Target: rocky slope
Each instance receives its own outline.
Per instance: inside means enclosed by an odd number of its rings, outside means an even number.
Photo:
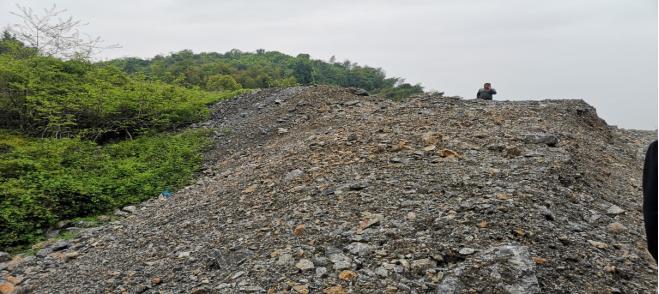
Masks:
[[[641,209],[642,200],[641,183],[643,148],[656,137],[655,132],[627,131],[608,127],[585,102],[576,100],[546,101],[488,102],[426,95],[398,103],[375,97],[361,97],[341,88],[319,86],[262,91],[215,105],[215,118],[198,127],[214,128],[218,146],[208,155],[208,167],[195,185],[186,187],[167,200],[154,199],[129,210],[127,218],[83,231],[79,238],[50,245],[35,257],[17,258],[1,265],[6,287],[40,293],[412,293],[428,292],[449,293],[645,293],[654,291],[658,280],[655,263],[646,251]]]

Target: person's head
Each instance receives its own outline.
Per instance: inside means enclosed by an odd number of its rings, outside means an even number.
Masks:
[[[485,83],[484,85],[484,89],[489,90],[491,87],[491,83]]]

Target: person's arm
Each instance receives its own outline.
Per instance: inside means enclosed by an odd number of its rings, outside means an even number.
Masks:
[[[476,99],[477,98],[480,98],[481,92],[481,90],[478,90],[477,95]]]
[[[491,88],[490,91],[491,94],[493,95],[497,94],[496,90],[493,88]]]
[[[643,192],[644,196],[643,203],[643,213],[647,240],[648,250],[657,262],[657,199],[658,195],[657,188],[657,141],[653,141],[649,146],[645,158],[643,174]]]

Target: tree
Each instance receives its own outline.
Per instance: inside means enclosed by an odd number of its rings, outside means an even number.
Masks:
[[[81,58],[79,59],[89,59],[100,50],[114,48],[120,47],[116,44],[108,45],[104,45],[100,37],[92,37],[79,31],[79,28],[87,24],[70,16],[66,17],[61,16],[67,10],[57,10],[55,5],[48,9],[44,9],[43,15],[36,14],[31,8],[25,7],[17,4],[18,12],[10,12],[22,20],[22,24],[15,24],[10,27],[11,31],[16,37],[20,41],[29,47],[35,48],[40,54],[67,59]]]
[[[232,76],[228,75],[214,75],[209,77],[206,83],[206,89],[213,91],[222,91],[227,90],[232,91],[237,90],[242,88],[240,84],[236,82]]]

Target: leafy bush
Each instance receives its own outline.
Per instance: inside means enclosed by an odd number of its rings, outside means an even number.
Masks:
[[[157,81],[148,81],[141,75],[129,76],[118,69],[110,66],[101,66],[79,60],[63,61],[52,57],[34,56],[26,58],[15,58],[8,54],[0,54],[0,116],[5,127],[17,129],[34,136],[59,138],[81,136],[85,138],[103,141],[109,138],[131,138],[147,131],[154,132],[172,130],[205,119],[208,115],[207,105],[241,92],[209,92],[172,85]]]
[[[157,195],[166,187],[176,188],[185,185],[200,166],[204,149],[209,146],[208,133],[200,130],[180,132],[182,133],[154,135],[102,146],[88,140],[72,139],[35,139],[5,132],[0,133],[0,249],[25,244],[39,239],[44,231],[58,220],[107,212],[115,208],[138,202]]]

